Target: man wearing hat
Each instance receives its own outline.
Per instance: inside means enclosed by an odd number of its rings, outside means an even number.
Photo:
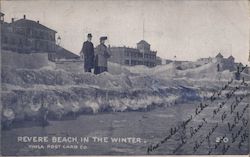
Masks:
[[[85,72],[91,72],[91,70],[94,66],[94,47],[92,41],[91,43],[92,38],[92,34],[89,33],[87,36],[87,41],[84,42],[83,45],[81,52],[81,56],[84,57],[84,68]]]
[[[96,47],[95,56],[95,65],[94,72],[95,74],[99,74],[103,72],[108,71],[107,66],[107,61],[110,56],[110,51],[105,44],[105,40],[107,40],[107,38],[105,35],[104,37],[100,37],[100,44]]]

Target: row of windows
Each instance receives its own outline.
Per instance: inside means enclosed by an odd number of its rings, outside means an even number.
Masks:
[[[21,39],[17,39],[13,37],[14,38],[9,38],[6,36],[4,36],[3,39],[3,43],[7,44],[16,45],[25,45],[23,44],[28,45],[28,41],[24,42],[25,41]]]
[[[131,60],[131,64],[130,64],[129,60],[125,60],[125,64],[127,65],[143,65],[143,61]]]
[[[54,41],[55,39],[54,35],[50,34],[47,32],[34,30],[30,32],[32,32],[32,35],[33,37],[42,39]]]
[[[156,59],[156,55],[148,54],[144,54],[144,58],[152,59]]]
[[[23,35],[31,36],[35,38],[43,39],[48,40],[55,41],[55,35],[52,33],[46,32],[48,31],[37,30],[33,30],[29,28],[28,27],[27,32],[25,32],[25,28],[16,27],[12,28],[14,27],[10,27],[6,29],[10,31],[8,32],[13,32],[18,34]]]
[[[22,28],[15,28],[15,31],[14,32],[21,35],[25,35],[25,30]]]
[[[49,42],[39,41],[35,41],[35,49],[38,50],[46,50],[51,51],[55,49],[55,48],[54,44],[48,43]]]
[[[143,56],[143,54],[141,53],[129,52],[125,52],[125,56],[136,58],[142,58]],[[151,59],[156,59],[156,55],[152,54],[144,54],[144,58]]]
[[[24,39],[19,39],[13,38],[15,37],[10,38],[6,36],[3,36],[3,42],[7,44],[9,43],[12,44],[20,44],[23,42],[23,43],[24,44],[29,45],[30,44],[28,40],[28,38],[27,40],[26,38],[24,43],[23,40],[24,42]]]
[[[144,62],[144,65],[151,67],[155,66],[155,63],[149,62]]]
[[[143,44],[141,45],[142,44],[138,45],[137,44],[137,48],[141,50],[148,50],[149,51],[150,50],[150,46],[147,46]]]
[[[145,65],[151,67],[155,66],[155,63],[151,62],[146,62],[135,60],[131,60],[131,64],[130,63],[130,61],[129,60],[125,60],[125,64],[128,65],[132,65],[132,66],[135,65]]]
[[[42,41],[36,40],[33,45],[29,40],[26,39],[26,40],[19,38],[20,39],[13,38],[9,38],[6,36],[4,36],[3,39],[3,43],[10,45],[17,46],[21,48],[25,46],[28,47],[34,47],[34,49],[39,50],[44,50],[53,51],[55,48],[54,44],[50,43],[47,41]]]
[[[129,60],[125,60],[125,64],[128,65],[129,65]]]
[[[142,65],[143,63],[143,61],[141,61],[131,60],[131,65]]]
[[[142,53],[134,52],[125,52],[125,56],[128,56],[136,58],[136,57],[140,58],[138,57],[143,57],[143,54]]]

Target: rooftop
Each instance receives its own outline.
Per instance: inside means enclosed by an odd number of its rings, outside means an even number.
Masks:
[[[56,33],[56,31],[47,27],[43,25],[38,22],[32,21],[33,20],[24,19],[21,19],[17,20],[9,24],[11,24],[23,26],[34,27],[46,30],[51,31]]]
[[[56,58],[66,58],[70,59],[71,57],[71,59],[75,58],[79,58],[79,56],[62,47],[61,46],[57,46],[56,49]]]
[[[141,44],[150,46],[150,44],[144,40],[142,40],[136,44]]]
[[[216,58],[223,58],[223,55],[220,53],[219,52],[216,56]]]
[[[110,48],[112,49],[116,48],[119,49],[123,49],[121,48],[126,49],[130,49],[139,50],[136,48],[125,46],[111,46]]]
[[[227,58],[230,59],[236,59],[231,55]]]

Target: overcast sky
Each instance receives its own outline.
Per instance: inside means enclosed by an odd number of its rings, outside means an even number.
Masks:
[[[82,43],[86,38],[87,33],[93,33],[93,44],[98,45],[100,35],[108,35],[110,46],[123,46],[136,47],[136,43],[140,41],[143,37],[143,20],[144,18],[145,35],[144,39],[151,44],[151,48],[157,51],[159,56],[163,58],[172,59],[176,55],[178,60],[195,60],[201,57],[214,57],[219,51],[226,57],[232,54],[239,61],[245,64],[247,63],[249,48],[249,19],[248,4],[247,0],[194,0],[190,1],[186,0],[173,1],[161,0],[156,1],[124,0],[115,1],[107,0],[91,0],[67,0],[30,0],[20,1],[1,0],[1,9],[5,14],[5,21],[10,22],[12,17],[19,19],[25,14],[27,19],[35,20],[57,31],[62,39],[61,45],[67,49],[75,53],[79,53],[82,47]]]

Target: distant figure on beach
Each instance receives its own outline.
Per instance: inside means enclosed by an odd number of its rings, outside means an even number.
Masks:
[[[220,72],[220,64],[217,64],[217,72]]]
[[[235,78],[236,80],[240,80],[240,66],[238,64],[237,68],[237,72],[235,74]]]
[[[87,36],[87,41],[84,42],[82,48],[81,52],[79,53],[81,53],[81,57],[84,58],[84,71],[87,72],[91,72],[91,69],[94,68],[94,47],[92,41],[91,43],[92,38],[92,34],[89,33]]]
[[[96,47],[95,56],[95,62],[94,60],[95,64],[94,71],[95,74],[99,74],[103,72],[108,71],[107,62],[107,61],[110,56],[110,50],[105,44],[105,40],[107,40],[107,39],[106,35],[105,37],[100,37],[100,44]]]

